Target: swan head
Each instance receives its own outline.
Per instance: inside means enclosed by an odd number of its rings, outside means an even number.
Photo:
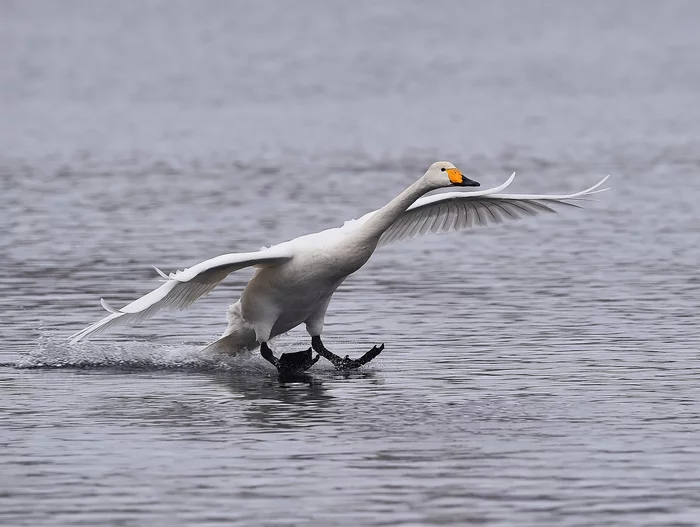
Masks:
[[[438,188],[454,186],[464,186],[477,187],[481,185],[478,182],[471,180],[466,177],[451,163],[447,161],[439,161],[432,164],[429,168],[424,177],[434,186]]]

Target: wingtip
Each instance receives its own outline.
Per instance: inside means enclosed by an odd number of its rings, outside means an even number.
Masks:
[[[600,188],[610,177],[610,175],[607,175],[598,182],[592,186],[584,190],[566,197],[563,199],[579,199],[583,197],[591,194],[595,194],[606,191],[610,189],[610,187]]]
[[[169,279],[168,275],[156,266],[154,265],[152,265],[153,269],[163,278],[167,280]]]
[[[609,190],[610,188],[611,187],[607,187],[604,189],[599,189],[599,187],[606,183],[611,176],[612,175],[608,174],[600,180],[597,184],[592,187],[592,189],[598,189],[601,191]]]
[[[515,178],[517,172],[513,172],[505,182],[499,186],[492,189],[490,189],[486,191],[484,191],[485,195],[487,195],[491,193],[495,193],[500,192],[504,190],[509,187]]]
[[[69,336],[69,343],[70,345],[74,345],[81,341],[85,336],[85,329],[82,330]]]
[[[110,313],[115,314],[113,313],[118,313],[119,311],[108,303],[104,298],[100,298],[100,302],[103,308]]]

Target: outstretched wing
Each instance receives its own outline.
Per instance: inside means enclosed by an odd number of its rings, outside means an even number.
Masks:
[[[288,248],[273,247],[258,252],[231,254],[226,254],[204,261],[184,270],[167,275],[157,268],[154,269],[165,279],[163,285],[120,309],[115,309],[102,298],[100,303],[111,314],[70,337],[72,343],[80,341],[116,325],[132,324],[151,317],[161,309],[179,310],[187,307],[203,296],[209,293],[231,272],[250,266],[270,266],[279,265],[290,260],[292,255]]]
[[[381,235],[378,247],[409,238],[414,238],[430,232],[439,233],[459,230],[479,225],[487,225],[491,223],[501,223],[505,220],[514,220],[524,216],[531,216],[547,212],[557,212],[552,206],[560,205],[574,207],[580,207],[574,201],[585,200],[586,196],[607,190],[600,188],[610,176],[604,178],[594,186],[577,193],[565,195],[534,195],[500,194],[514,179],[515,172],[502,186],[475,192],[450,192],[420,198]]]

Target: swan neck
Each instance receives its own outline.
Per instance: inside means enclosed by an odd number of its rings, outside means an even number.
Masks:
[[[424,177],[414,183],[370,217],[364,226],[364,230],[369,236],[378,238],[419,198],[426,193],[433,189],[426,181]]]

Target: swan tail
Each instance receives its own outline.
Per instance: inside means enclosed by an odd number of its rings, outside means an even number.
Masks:
[[[234,355],[246,351],[251,351],[258,347],[253,330],[246,330],[244,329],[235,331],[232,333],[222,337],[202,349],[203,353],[217,353],[229,355]]]
[[[227,313],[228,322],[228,326],[221,338],[207,346],[201,351],[208,352],[223,353],[233,355],[243,351],[250,351],[255,349],[259,346],[254,329],[243,319],[241,308],[240,300],[230,306]]]

